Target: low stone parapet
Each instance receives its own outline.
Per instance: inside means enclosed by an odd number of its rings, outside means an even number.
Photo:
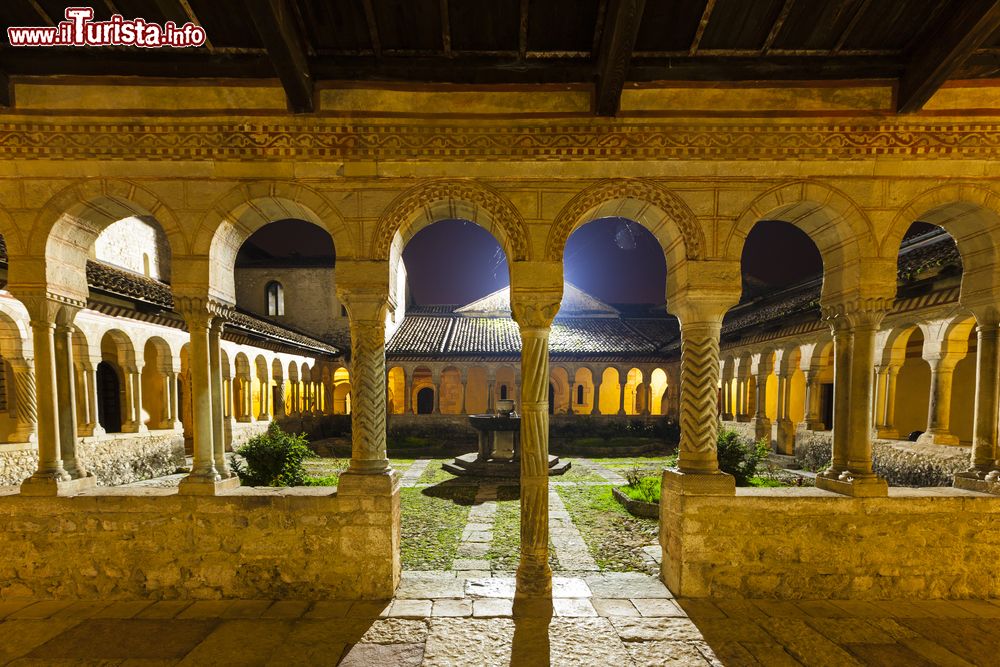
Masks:
[[[0,597],[121,600],[126,599],[316,599],[329,598],[390,599],[399,580],[399,481],[394,482],[391,493],[343,496],[324,486],[283,489],[240,488],[219,496],[178,495],[175,488],[108,488],[73,497],[29,497],[14,495],[14,488],[0,499]]]
[[[996,564],[1000,558],[1000,498],[949,488],[908,489],[891,488],[885,498],[851,498],[812,488],[738,489],[736,496],[684,495],[671,491],[664,482],[660,518],[660,541],[664,551],[661,577],[675,595],[686,597],[738,597],[789,599],[871,599],[1000,598],[1000,578],[996,574]]]

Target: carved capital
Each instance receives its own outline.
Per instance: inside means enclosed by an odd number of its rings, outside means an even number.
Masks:
[[[217,325],[220,326],[233,315],[234,309],[231,305],[212,298],[207,296],[175,296],[175,310],[181,314],[190,329],[198,328],[206,330],[213,326],[213,322],[218,321]]]
[[[77,312],[86,306],[86,302],[52,292],[43,288],[12,288],[12,294],[22,302],[29,314],[30,322],[36,322],[68,324],[72,322]]]
[[[512,317],[523,331],[527,329],[546,329],[551,326],[560,306],[562,294],[556,291],[530,291],[512,290],[511,301]]]
[[[893,300],[886,297],[862,297],[853,300],[821,306],[821,318],[830,325],[834,333],[859,329],[876,330],[885,316],[892,308]]]

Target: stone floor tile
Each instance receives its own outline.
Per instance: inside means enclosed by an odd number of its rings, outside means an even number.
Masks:
[[[463,542],[484,543],[488,543],[492,542],[493,536],[493,532],[490,530],[482,530],[478,531],[466,531],[461,538]]]
[[[588,598],[592,597],[592,593],[588,585],[583,579],[579,578],[553,577],[552,586],[552,596],[564,598]]]
[[[90,619],[78,622],[67,621],[74,624],[31,651],[26,657],[54,660],[61,659],[96,660],[153,659],[182,659],[219,627],[218,621],[203,619],[136,619]],[[45,624],[56,624],[57,620],[49,619]],[[1,628],[8,626],[10,622],[2,624]]]
[[[467,570],[482,570],[489,571],[491,566],[490,561],[479,559],[460,559],[456,558],[452,564],[452,568],[457,571]]]
[[[861,663],[841,648],[812,629],[802,620],[784,617],[761,619],[758,623],[789,653],[798,660],[809,665],[840,667],[858,667]]]
[[[230,619],[250,619],[259,618],[272,604],[273,600],[235,600],[229,608],[223,613],[223,618]]]
[[[553,610],[556,616],[565,617],[594,617],[598,616],[597,612],[588,598],[554,598],[552,601]]]
[[[200,601],[196,601],[178,615],[176,617],[182,619],[193,618],[221,618],[228,609],[234,602],[230,600],[204,600]]]
[[[931,662],[942,667],[972,667],[972,663],[953,653],[946,648],[933,641],[923,637],[915,637],[917,638],[902,639],[899,643]]]
[[[290,644],[305,647],[316,647],[317,652],[325,647],[331,651],[338,646],[342,649],[343,645],[361,642],[362,637],[377,624],[385,621],[372,618],[360,619],[349,618],[329,619],[303,619],[292,621],[292,630],[286,641]]]
[[[858,659],[863,665],[883,665],[887,667],[898,665],[904,665],[908,667],[937,667],[935,663],[926,659],[906,646],[895,643],[890,644],[867,643],[845,644],[841,646]]]
[[[454,579],[456,575],[455,571],[445,570],[404,570],[401,574],[401,581],[413,580],[436,579],[434,580],[445,579]]]
[[[28,619],[26,620],[10,620],[0,623],[0,664],[6,664],[14,659],[26,654],[79,623],[76,619],[48,619],[42,620]]]
[[[766,613],[754,604],[751,600],[735,598],[725,599],[714,598],[711,602],[728,617],[742,619],[765,618],[769,616]]]
[[[636,667],[710,667],[711,664],[694,645],[685,642],[667,641],[643,641],[625,643],[626,648]]]
[[[490,542],[463,542],[458,545],[456,556],[461,559],[465,559],[482,560],[485,555],[489,552],[490,546]]]
[[[937,643],[949,651],[975,664],[995,664],[997,656],[1000,655],[1000,635],[997,631],[995,622],[988,619],[963,619],[926,618],[922,619],[899,619],[900,624]]]
[[[139,613],[153,604],[153,601],[140,600],[142,601],[118,601],[110,604],[92,614],[90,618],[109,618],[126,619],[135,617]]]
[[[809,618],[805,621],[809,626],[831,641],[838,644],[858,643],[890,644],[895,642],[895,638],[882,630],[867,619],[839,618],[834,619],[826,618]]]
[[[156,602],[136,614],[135,618],[148,619],[170,619],[174,618],[193,603],[189,600],[166,600]]]
[[[988,601],[984,600],[955,600],[953,603],[971,612],[978,617],[989,618],[1000,618],[1000,606],[992,604]]]
[[[390,645],[376,644],[359,644],[349,647],[342,660],[338,663],[339,667],[370,667],[374,666],[393,667],[420,667],[424,658],[424,646],[421,642],[414,644],[394,644]]]
[[[928,610],[908,601],[895,600],[891,601],[878,600],[870,602],[872,605],[885,612],[893,618],[901,619],[910,618],[926,618],[928,615]]]
[[[296,619],[302,617],[310,608],[312,602],[299,600],[277,600],[261,614],[260,618],[265,619]]]
[[[831,604],[845,611],[852,617],[877,618],[888,618],[892,616],[890,612],[868,601],[850,600],[830,600]]]
[[[314,603],[312,607],[303,617],[312,619],[319,618],[343,618],[347,616],[348,612],[353,604],[351,600],[322,600]]]
[[[925,616],[947,618],[972,618],[981,616],[970,609],[951,600],[918,600],[911,603],[916,607],[925,612]]]
[[[753,603],[766,614],[770,617],[775,618],[801,618],[806,614],[793,601],[773,600],[754,600]]]
[[[476,598],[513,598],[515,591],[516,584],[514,578],[497,578],[471,578],[466,581],[465,590],[466,595]]]
[[[349,616],[356,619],[375,618],[386,614],[392,601],[358,601],[353,603],[349,611]]]
[[[484,531],[491,531],[493,526],[493,522],[481,522],[475,520],[470,516],[463,532],[466,533]]]
[[[0,600],[0,619],[5,618],[9,615],[37,602],[38,600],[31,598],[14,598],[16,599]]]
[[[280,619],[235,619],[222,622],[217,628],[178,663],[179,667],[228,664],[263,665],[274,652],[284,645],[291,629],[291,621]]]
[[[514,602],[510,599],[500,598],[485,598],[473,600],[473,617],[492,617],[511,616]]]
[[[431,615],[435,617],[466,617],[471,616],[473,607],[472,600],[465,599],[457,600],[447,600],[443,599],[434,601]]]
[[[609,620],[622,640],[626,642],[635,641],[655,641],[659,640],[680,641],[702,641],[704,638],[702,629],[697,626],[688,619],[664,617],[659,618],[621,617],[611,617]]]
[[[850,616],[849,613],[825,600],[803,600],[795,603],[807,616],[825,618],[846,618]]]
[[[706,640],[711,644],[717,641],[761,642],[765,643],[773,640],[769,634],[753,620],[744,618],[711,618],[707,619],[696,619],[694,623]]]
[[[495,573],[491,570],[466,570],[459,573],[471,579],[482,579],[500,576],[502,575],[499,573]]]
[[[551,667],[574,667],[582,665],[629,665],[629,653],[606,618],[554,618],[549,625],[548,630],[551,661]],[[516,621],[515,626],[520,634],[524,634],[524,621]],[[517,647],[517,639],[515,639],[515,650]]]
[[[422,643],[426,640],[428,633],[428,619],[385,618],[374,621],[367,629],[356,643],[394,644],[403,643]]]
[[[740,645],[763,667],[796,667],[811,664],[801,662],[794,657],[780,644],[776,642],[767,642],[761,643],[745,642]]]
[[[629,600],[625,599],[607,599],[593,598],[591,601],[598,615],[606,617],[632,617],[639,616],[639,612]]]
[[[17,619],[36,620],[48,618],[61,611],[71,606],[75,602],[72,600],[42,600],[23,607],[8,614],[7,619]]]
[[[111,601],[79,600],[67,607],[53,614],[50,618],[82,619],[90,618],[111,604]]]
[[[724,665],[737,665],[741,667],[764,667],[764,663],[762,663],[741,644],[738,642],[731,641],[727,642],[714,642],[712,645],[715,653]]]
[[[460,578],[445,579],[403,580],[396,591],[395,599],[427,599],[450,598],[461,598],[465,596],[465,581]]]
[[[514,632],[514,622],[510,619],[462,619],[438,618],[432,620],[424,652],[423,667],[508,667],[511,662],[511,645]],[[477,600],[476,602],[496,603],[501,600]]]
[[[686,613],[671,600],[663,599],[650,599],[634,598],[630,600],[643,617],[685,617]]]
[[[604,573],[585,577],[585,580],[595,597],[614,599],[633,598],[674,598],[669,590],[657,579],[648,575],[637,573]]]
[[[919,633],[901,624],[900,619],[880,618],[867,618],[866,620],[874,627],[890,636],[897,641],[919,637]]]
[[[432,605],[432,601],[424,599],[401,599],[393,602],[388,612],[388,617],[395,618],[425,618],[431,616]]]
[[[676,602],[696,623],[705,618],[727,618],[727,614],[710,601],[702,599],[681,599]]]

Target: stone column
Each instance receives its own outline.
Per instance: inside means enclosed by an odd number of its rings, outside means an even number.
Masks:
[[[214,404],[212,350],[212,328],[214,320],[226,313],[224,305],[204,297],[175,297],[176,308],[186,321],[190,337],[189,352],[189,371],[191,378],[192,432],[194,453],[192,471],[180,482],[179,493],[186,494],[213,495],[220,491],[238,486],[238,477],[223,478],[216,464],[215,449],[216,414]],[[221,407],[221,394],[218,401]]]
[[[489,376],[487,380],[487,413],[492,414],[496,413],[496,380],[495,376]]]
[[[896,439],[898,435],[892,425],[894,401],[896,368],[890,364],[876,366],[876,386],[875,413],[876,419],[875,432],[876,438]]]
[[[600,400],[600,390],[603,379],[603,375],[599,375],[591,368],[591,374],[593,385],[593,398],[591,412],[591,416],[601,415],[599,406]]]
[[[799,428],[803,430],[822,430],[826,427],[822,422],[820,416],[820,384],[818,378],[819,372],[816,370],[804,370],[805,382],[805,412],[804,421],[799,423]]]
[[[441,371],[432,371],[432,381],[434,389],[433,398],[433,408],[432,413],[436,415],[441,414],[440,409],[440,399],[443,386],[443,377]]]
[[[931,372],[930,395],[928,414],[928,424],[926,432],[920,436],[918,442],[930,444],[949,445],[959,445],[959,439],[949,432],[953,372],[958,360],[954,355],[942,354],[924,358],[930,365]]]
[[[134,420],[137,426],[136,433],[148,433],[148,428],[143,418],[143,400],[141,374],[143,366],[140,364],[135,367],[132,379],[134,403]]]
[[[894,425],[897,378],[898,380],[899,367],[890,365],[887,369],[885,398],[884,411],[884,430],[879,433],[879,437],[892,439],[900,437]]]
[[[467,401],[468,379],[467,370],[463,369],[460,373],[461,389],[461,399],[459,413],[463,415],[467,414]]]
[[[619,374],[620,390],[620,406],[618,414],[620,416],[626,416],[626,411],[625,406],[626,402],[627,374],[623,376],[624,375]]]
[[[551,324],[559,308],[561,291],[520,292],[512,289],[512,316],[519,326],[522,342],[521,365],[522,383],[521,442],[521,546],[520,561],[517,573],[517,594],[522,597],[551,595],[552,575],[548,560],[548,488],[549,462],[548,447],[549,425],[548,389],[550,376],[549,369],[548,344]]]
[[[276,380],[276,385],[274,405],[274,417],[278,418],[286,416],[285,395],[285,381],[282,377],[281,379]]]
[[[225,418],[223,406],[223,395],[221,353],[221,338],[225,321],[221,313],[212,319],[208,334],[209,387],[212,408],[211,413],[212,428],[213,456],[216,471],[222,479],[235,478],[235,474],[230,470],[225,455]]]
[[[767,381],[771,373],[771,362],[767,362],[767,368],[759,370],[755,376],[755,393],[756,397],[755,406],[755,413],[752,421],[754,426],[755,436],[757,440],[765,439],[770,444],[771,440],[772,426],[771,422],[766,413]]]
[[[403,409],[404,414],[413,414],[412,397],[412,370],[404,369],[404,386]]]
[[[977,327],[977,362],[973,444],[969,471],[957,473],[956,477],[981,479],[1000,468],[997,449],[998,431],[998,373],[1000,373],[1000,330],[996,321],[977,314],[977,319],[981,322]],[[958,478],[955,486],[959,485]]]
[[[749,375],[743,375],[737,378],[737,396],[736,421],[741,422],[751,422],[750,409]]]
[[[831,325],[834,337],[835,375],[834,451],[832,468],[817,476],[816,484],[818,488],[854,496],[887,496],[887,483],[872,472],[872,449],[869,410],[872,390],[872,373],[875,351],[875,337],[878,326],[891,304],[891,299],[868,299],[861,303],[824,308],[824,317]]]
[[[58,403],[55,355],[55,325],[53,316],[51,321],[30,320],[35,354],[36,377],[37,427],[39,442],[39,461],[37,470],[32,477],[25,481],[49,482],[53,483],[69,481],[71,478],[63,466],[60,443],[60,432],[57,407]],[[22,492],[26,489],[22,486]]]
[[[58,407],[59,437],[64,469],[74,479],[91,477],[77,457],[78,428],[77,423],[75,363],[73,357],[72,335],[76,328],[66,322],[56,325],[54,345],[56,364]],[[63,315],[70,322],[75,316],[77,311],[69,312],[64,308]]]
[[[381,291],[377,285],[355,286],[337,282],[338,298],[349,312],[352,356],[352,411],[352,456],[349,472],[353,474],[380,474],[390,470],[386,454],[385,431],[386,414],[385,355],[385,317],[388,304],[388,281]]]
[[[776,430],[776,452],[788,456],[793,456],[795,447],[795,429],[790,417],[790,409],[792,369],[782,368],[777,375],[777,393]]]
[[[9,360],[13,374],[14,390],[14,417],[16,421],[16,426],[9,438],[9,442],[32,442],[36,440],[37,420],[37,407],[35,375],[31,360],[17,359],[19,360]]]
[[[257,418],[260,421],[266,421],[270,419],[270,415],[268,410],[269,398],[268,400],[269,379],[258,377],[257,380],[259,388],[259,394],[260,398],[259,403],[259,412]]]
[[[181,421],[180,412],[178,390],[178,378],[179,372],[175,369],[171,368],[165,375],[165,401],[167,405],[166,409],[167,413],[165,428],[180,430],[183,428]]]
[[[721,419],[725,421],[733,421],[734,419],[733,409],[732,382],[732,377],[722,377],[723,399],[723,404],[721,414]]]

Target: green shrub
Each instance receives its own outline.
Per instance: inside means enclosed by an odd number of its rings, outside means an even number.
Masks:
[[[641,477],[633,481],[626,475],[629,480],[629,484],[618,488],[632,500],[650,503],[659,503],[661,492],[661,480],[659,476],[649,476]]]
[[[717,447],[719,467],[724,472],[734,476],[737,486],[748,486],[751,478],[756,475],[758,467],[768,456],[770,449],[766,441],[762,440],[755,443],[747,439],[741,438],[737,432],[729,429],[720,429],[718,433]]]
[[[291,434],[284,432],[276,422],[272,422],[265,433],[253,437],[235,452],[244,460],[234,459],[232,466],[244,485],[253,486],[305,486],[307,476],[303,463],[304,459],[316,457],[309,448],[304,434]]]

